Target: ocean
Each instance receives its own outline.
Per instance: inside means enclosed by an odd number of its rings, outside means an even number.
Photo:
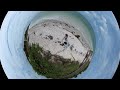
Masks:
[[[80,12],[74,11],[51,11],[51,12],[49,11],[45,12],[43,11],[39,13],[32,21],[29,27],[30,28],[37,24],[38,23],[42,22],[44,20],[49,19],[53,19],[66,22],[66,23],[70,24],[76,28],[77,28],[77,29],[82,35],[85,39],[87,43],[87,45],[88,43],[90,47],[94,52],[95,44],[95,37],[94,32],[90,24],[84,17],[84,16],[79,13]]]

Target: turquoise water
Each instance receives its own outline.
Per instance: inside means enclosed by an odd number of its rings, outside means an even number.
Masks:
[[[63,21],[72,25],[80,31],[80,33],[82,33],[84,38],[88,41],[87,42],[92,50],[94,51],[95,45],[95,36],[93,30],[91,26],[88,22],[84,17],[85,16],[82,16],[79,12],[75,11],[47,11],[45,12],[43,11],[39,13],[32,21],[30,27],[31,27],[44,20],[45,19],[53,19],[61,21]]]

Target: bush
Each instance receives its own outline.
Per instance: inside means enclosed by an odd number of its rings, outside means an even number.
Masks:
[[[69,59],[64,59],[63,57],[56,55],[52,55],[49,50],[48,52],[43,50],[44,49],[40,47],[39,44],[32,44],[30,45],[27,40],[27,34],[25,34],[25,38],[24,47],[25,52],[28,59],[28,60],[32,66],[35,71],[40,75],[43,75],[47,77],[48,78],[71,78],[75,76],[75,77],[80,73],[87,68],[88,62],[85,66],[85,63],[80,69],[80,65],[78,61],[72,61]],[[51,58],[52,57],[54,57],[54,61],[52,63]]]

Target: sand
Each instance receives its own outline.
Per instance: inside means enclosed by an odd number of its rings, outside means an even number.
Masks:
[[[39,46],[43,47],[44,50],[47,50],[51,52],[51,54],[55,54],[63,57],[67,59],[71,59],[73,62],[74,60],[79,62],[82,63],[88,51],[89,50],[90,50],[89,46],[86,42],[83,36],[79,33],[77,31],[75,27],[71,25],[60,21],[54,20],[46,20],[42,22],[38,24],[37,24],[29,29],[28,32],[29,43],[31,44],[34,43],[39,43]]]

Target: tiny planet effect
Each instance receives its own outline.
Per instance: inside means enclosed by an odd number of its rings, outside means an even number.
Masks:
[[[63,22],[70,23],[68,24],[72,25],[80,31],[85,39],[87,44],[92,51],[93,49],[93,53],[88,67],[85,71],[74,77],[71,79],[111,79],[114,75],[116,71],[119,64],[120,58],[120,45],[119,47],[120,41],[120,30],[116,19],[114,15],[111,11],[9,11],[5,17],[1,26],[0,33],[0,60],[4,71],[8,79],[47,79],[46,77],[42,75],[38,75],[34,70],[31,65],[27,59],[26,54],[24,50],[24,41],[25,33],[29,26],[30,29],[40,22],[46,20],[57,20]],[[52,52],[55,53],[53,49],[55,48],[53,46]],[[66,58],[68,53],[66,55],[64,54]],[[78,47],[76,46],[76,48],[80,48]],[[80,51],[80,50],[81,49],[77,50]]]

